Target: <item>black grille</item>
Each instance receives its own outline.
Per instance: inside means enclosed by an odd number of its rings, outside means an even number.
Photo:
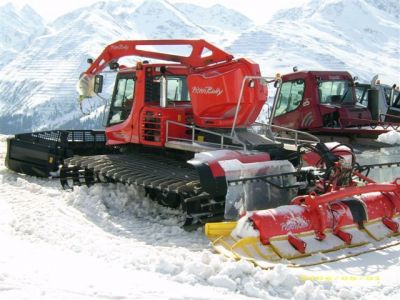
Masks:
[[[46,131],[29,133],[17,134],[15,135],[15,139],[21,141],[53,147],[62,146],[72,142],[80,143],[101,142],[105,143],[106,141],[105,131],[83,130],[55,130],[53,131]]]

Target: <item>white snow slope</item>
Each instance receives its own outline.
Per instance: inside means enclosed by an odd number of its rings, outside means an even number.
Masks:
[[[291,72],[293,66],[303,69],[329,69],[349,71],[368,83],[375,74],[379,74],[382,81],[390,84],[399,83],[400,41],[399,0],[310,0],[307,5],[284,10],[263,25],[257,26],[241,13],[220,5],[204,8],[191,3],[171,3],[166,0],[120,0],[116,1],[101,1],[91,6],[79,9],[58,18],[48,25],[27,6],[20,12],[10,5],[0,6],[0,124],[0,133],[12,134],[27,131],[63,128],[98,128],[101,124],[101,108],[89,117],[83,117],[78,107],[75,85],[80,73],[87,68],[86,58],[96,57],[107,44],[122,39],[133,39],[200,38],[205,39],[239,57],[251,58],[260,64],[264,76]],[[267,5],[259,9],[269,9]]]
[[[211,247],[201,231],[187,233],[179,227],[179,218],[176,212],[161,207],[145,198],[138,190],[120,185],[97,185],[91,188],[81,187],[69,192],[61,190],[58,182],[17,174],[5,168],[4,161],[6,149],[5,136],[0,136],[0,299],[176,299],[300,299],[399,299],[400,295],[400,247],[395,247],[329,264],[301,269],[291,269],[281,265],[272,270],[262,270],[245,261],[230,261],[212,252]]]

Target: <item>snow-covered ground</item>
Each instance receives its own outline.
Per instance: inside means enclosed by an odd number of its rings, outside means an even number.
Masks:
[[[257,268],[245,261],[231,261],[213,253],[201,230],[194,232],[186,232],[179,227],[179,217],[175,212],[159,206],[147,199],[136,189],[119,185],[97,185],[89,189],[85,187],[77,188],[71,192],[62,191],[58,182],[17,174],[5,168],[4,163],[6,149],[5,136],[0,137],[0,299],[211,299],[399,299],[400,246],[395,247],[329,264],[301,269],[290,269],[282,265],[268,271]]]
[[[400,145],[400,132],[398,131],[393,130],[386,133],[380,135],[377,140],[380,142],[382,142],[395,145],[398,144]]]

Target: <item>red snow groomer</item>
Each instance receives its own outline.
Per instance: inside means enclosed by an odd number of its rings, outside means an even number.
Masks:
[[[231,203],[227,197],[226,203],[232,206],[225,211],[234,208],[241,217],[237,222],[211,223],[206,224],[205,232],[217,252],[232,258],[249,260],[263,268],[273,267],[277,263],[286,263],[291,266],[304,266],[333,261],[399,244],[400,240],[395,237],[399,234],[400,214],[400,177],[389,183],[377,183],[366,176],[368,169],[357,164],[353,152],[348,146],[337,144],[322,144],[304,146],[301,156],[303,161],[301,170],[293,172],[281,173],[280,176],[286,175],[286,180],[282,181],[270,174],[244,177],[231,168],[227,173],[233,174],[227,182],[234,195]],[[290,197],[287,191],[294,188],[302,195],[294,197],[290,204],[262,210],[257,210],[256,196],[247,192],[259,186],[259,201],[269,202],[274,197]],[[289,180],[289,176],[295,176],[297,181]],[[259,167],[259,174],[263,173],[263,167]],[[280,188],[285,194],[277,192]],[[227,161],[222,165],[230,165]]]
[[[114,89],[110,98],[104,131],[82,130],[58,130],[18,134],[8,140],[6,162],[7,167],[18,172],[45,177],[58,177],[63,187],[69,188],[73,185],[104,183],[119,183],[139,187],[144,190],[148,197],[165,206],[181,209],[187,228],[237,215],[239,198],[249,199],[245,211],[279,207],[288,203],[293,197],[314,192],[319,195],[343,188],[353,189],[354,183],[349,178],[355,167],[351,154],[347,148],[334,146],[327,150],[322,144],[308,149],[309,155],[304,155],[298,145],[309,139],[315,144],[320,140],[309,134],[303,134],[306,140],[299,138],[302,133],[288,128],[296,137],[291,145],[281,143],[271,129],[255,122],[266,100],[268,93],[267,84],[276,80],[261,77],[259,65],[251,60],[244,58],[235,58],[230,54],[203,40],[128,40],[113,43],[105,47],[96,59],[88,59],[90,64],[79,80],[78,89],[80,101],[101,94],[103,87],[103,71],[115,73]],[[256,177],[261,175],[268,184],[263,186],[258,179],[246,181],[244,195],[236,192],[242,185],[231,186],[237,179]],[[301,155],[310,160],[314,155],[314,170],[299,164]],[[335,158],[335,154],[349,158],[350,170],[344,169],[342,161]],[[128,67],[124,59],[141,59]],[[325,162],[326,168],[317,163],[318,159],[318,152]],[[266,194],[270,201],[265,203]]]
[[[400,131],[400,117],[397,111],[393,110],[383,112],[381,108],[379,89],[371,87],[363,92],[366,100],[362,102],[357,101],[356,90],[356,85],[351,75],[344,71],[297,71],[282,76],[282,82],[277,92],[271,115],[273,124],[298,130],[306,131],[316,135],[323,141],[337,141],[371,147],[375,145],[376,147],[385,146],[374,141],[381,134],[391,130]],[[358,88],[357,93],[361,93]]]
[[[267,98],[267,82],[261,76],[258,64],[247,58],[237,58],[204,40],[123,40],[107,45],[97,58],[87,60],[90,64],[80,77],[77,88],[80,98],[81,110],[85,111],[86,98],[97,96],[107,87],[107,78],[101,72],[115,72],[115,81],[111,98],[105,104],[108,112],[104,131],[82,130],[58,130],[20,134],[8,140],[6,166],[10,169],[31,175],[59,177],[62,186],[69,189],[73,185],[104,183],[119,183],[136,186],[144,189],[148,197],[163,205],[174,208],[180,208],[187,225],[221,219],[223,215],[226,188],[224,179],[210,185],[203,178],[208,175],[206,168],[201,168],[199,175],[196,169],[186,163],[195,153],[220,149],[236,149],[236,155],[245,162],[268,157],[272,160],[283,159],[292,152],[274,139],[254,132],[252,128]],[[265,154],[260,156],[259,151]]]

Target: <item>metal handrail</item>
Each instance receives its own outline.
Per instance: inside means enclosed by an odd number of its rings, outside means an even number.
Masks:
[[[195,125],[189,125],[169,120],[166,121],[166,142],[172,139],[169,135],[169,123],[188,128],[192,130],[191,135],[191,140],[180,138],[172,138],[176,141],[182,140],[183,141],[191,141],[193,144],[195,141],[195,130],[206,133],[216,136],[220,137],[221,141],[219,145],[222,148],[224,148],[224,139],[229,139],[243,146],[243,150],[247,152],[247,147],[245,143],[234,137],[235,128],[242,98],[243,96],[245,85],[248,80],[256,80],[265,81],[266,84],[270,83],[275,82],[280,80],[280,78],[274,77],[252,76],[245,76],[242,82],[240,93],[237,102],[234,119],[230,135],[226,135],[194,126]],[[262,125],[270,131],[272,127],[273,128],[286,131],[291,132],[295,134],[295,138],[274,137],[272,132],[270,132],[268,137],[274,140],[287,141],[294,141],[295,145],[298,146],[299,142],[314,143],[319,143],[320,139],[313,135],[308,133],[289,128],[273,125],[271,121],[267,124],[257,122],[252,125]],[[299,135],[304,135],[310,138],[310,140],[303,140],[299,139]],[[275,101],[272,109],[271,114],[273,114],[276,107],[276,101]],[[280,83],[278,86],[278,93],[280,88]],[[208,143],[211,144],[217,144],[215,143]],[[272,121],[272,116],[270,118]]]
[[[176,141],[190,141],[193,143],[195,142],[195,132],[196,130],[202,132],[210,134],[215,136],[220,137],[221,141],[219,144],[215,143],[207,143],[210,144],[220,145],[220,148],[223,149],[225,145],[224,141],[225,139],[229,139],[236,143],[241,145],[242,146],[244,151],[247,151],[247,147],[245,143],[231,136],[200,128],[193,125],[189,125],[177,122],[171,120],[167,120],[166,123],[166,142],[170,141],[172,139]],[[169,125],[170,123],[175,125],[180,126],[191,129],[191,140],[180,138],[170,137],[169,134]],[[242,147],[236,146],[230,146],[236,148],[240,148]]]
[[[266,124],[258,122],[256,122],[255,125],[262,126],[266,128],[266,132],[269,132],[270,136],[267,137],[270,138],[274,140],[283,141],[290,141],[294,142],[294,145],[297,146],[299,145],[299,142],[304,143],[319,143],[321,140],[317,137],[309,133],[289,128],[271,124]],[[294,138],[290,138],[280,137],[273,136],[271,130],[272,128],[277,129],[283,131],[290,132],[294,133],[295,137]],[[299,139],[299,135],[303,135],[309,138],[311,139],[309,140]]]
[[[263,79],[266,83],[270,83],[275,81],[277,79],[274,77],[252,76],[245,76],[243,79],[236,107],[235,114],[231,131],[231,135],[232,137],[234,136],[234,132],[236,125],[238,115],[240,108],[241,101],[243,97],[244,90],[245,84],[247,80],[258,80],[263,81]]]

